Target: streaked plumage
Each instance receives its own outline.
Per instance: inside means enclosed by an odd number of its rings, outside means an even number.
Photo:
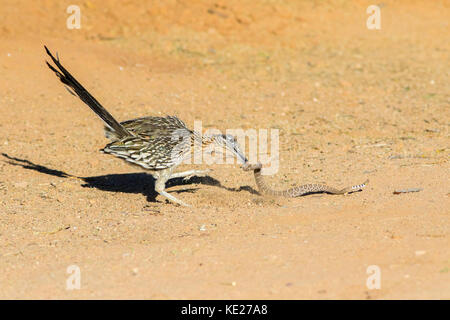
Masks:
[[[119,123],[134,135],[121,138],[115,136],[109,128],[105,128],[106,136],[113,140],[101,150],[106,153],[111,154],[149,170],[162,170],[179,164],[190,154],[194,141],[193,137],[195,137],[193,131],[186,127],[183,121],[174,116],[169,116],[165,117],[147,117],[130,120]]]

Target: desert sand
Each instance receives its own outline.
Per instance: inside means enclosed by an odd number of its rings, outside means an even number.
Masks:
[[[368,1],[117,1],[80,1],[81,29],[67,29],[67,8],[73,1],[1,1],[0,11],[0,298],[53,299],[450,299],[450,191],[449,186],[450,60],[449,1],[384,1],[381,7],[381,30],[366,28]],[[179,168],[212,169],[208,176],[172,182],[167,190],[193,207],[189,208],[173,205],[154,192],[152,176],[114,157],[98,152],[107,142],[101,121],[77,98],[69,94],[45,65],[44,44],[58,54],[63,64],[120,121],[149,115],[176,115],[190,126],[201,120],[204,129],[215,128],[224,131],[229,128],[279,130],[279,172],[266,178],[272,187],[281,189],[304,183],[319,182],[341,187],[371,179],[365,191],[343,196],[318,194],[292,199],[258,196],[253,175],[236,165],[198,165]],[[68,266],[77,266],[80,276],[80,289],[67,290]],[[366,285],[373,265],[380,273],[379,290]],[[395,190],[419,188],[420,192],[395,194]]]

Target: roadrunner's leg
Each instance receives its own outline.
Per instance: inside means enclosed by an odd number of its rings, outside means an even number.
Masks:
[[[201,177],[206,176],[206,174],[212,170],[209,169],[205,170],[190,170],[182,172],[172,173],[169,179],[178,178],[185,178],[182,180],[187,180],[194,176],[198,176]]]
[[[165,197],[173,202],[178,204],[182,206],[190,207],[190,205],[183,202],[165,191],[165,185],[167,181],[171,178],[171,169],[166,169],[161,171],[158,175],[155,175],[156,180],[155,183],[155,191],[159,193],[160,195]]]

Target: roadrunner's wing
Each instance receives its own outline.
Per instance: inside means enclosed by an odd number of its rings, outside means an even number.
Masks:
[[[114,141],[108,144],[102,151],[106,153],[110,154],[147,169],[156,170],[160,170],[172,167],[181,163],[185,158],[185,157],[190,155],[191,147],[191,141],[182,137],[174,141],[173,135],[168,134],[164,135],[143,137],[130,137]]]

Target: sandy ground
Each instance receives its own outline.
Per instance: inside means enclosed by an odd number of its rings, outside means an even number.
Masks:
[[[449,1],[385,1],[381,6],[381,30],[366,29],[368,1],[174,1],[87,1],[81,2],[81,29],[66,29],[67,7],[74,1],[1,1],[0,6],[0,298],[68,298],[233,299],[256,298],[283,299],[385,299],[450,298],[450,193],[449,184],[450,62]],[[241,170],[238,165],[197,165],[214,170],[206,177],[171,183],[170,192],[194,206],[190,208],[176,207],[154,193],[152,177],[118,159],[98,152],[106,143],[101,121],[81,102],[67,92],[45,65],[44,43],[58,53],[63,63],[120,121],[146,115],[177,115],[192,127],[195,120],[201,120],[204,128],[280,129],[279,173],[266,178],[273,187],[286,188],[300,183],[324,182],[341,187],[371,179],[365,191],[346,196],[316,195],[293,199],[259,197],[252,174]],[[81,276],[80,290],[66,290],[67,268],[72,265],[78,266]],[[381,289],[367,288],[368,266],[379,266]],[[394,195],[394,189],[421,188],[420,192]]]

